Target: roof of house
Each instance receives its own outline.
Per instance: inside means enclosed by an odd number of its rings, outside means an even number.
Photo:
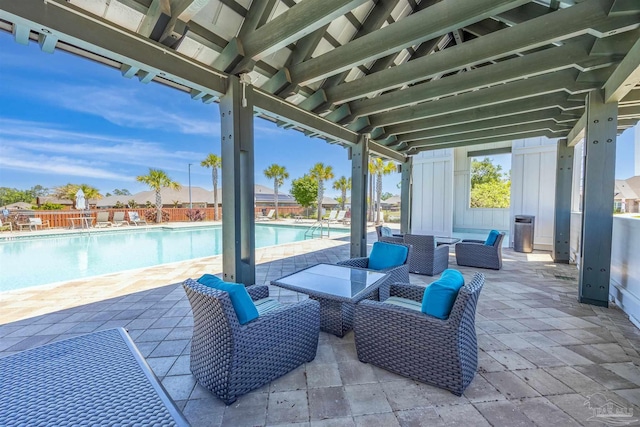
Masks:
[[[636,195],[640,196],[640,175],[639,175],[628,178],[625,181],[627,185]]]
[[[96,207],[109,207],[113,206],[118,202],[126,205],[130,200],[134,200],[138,205],[144,205],[148,202],[155,204],[155,191],[151,190],[147,190],[132,195],[120,196],[110,196],[97,201]],[[189,188],[184,186],[177,190],[166,188],[161,189],[161,194],[163,205],[169,205],[175,202],[183,205],[189,203]],[[197,187],[191,186],[191,202],[195,204],[205,203],[210,204],[214,204],[213,195],[213,191],[207,190],[201,187]],[[255,196],[256,202],[273,203],[274,198],[274,194],[273,190],[261,185],[255,185]],[[291,195],[284,193],[279,193],[278,198],[278,202],[284,204],[298,204]],[[222,191],[219,187],[218,192],[218,203],[222,203]]]
[[[629,200],[633,200],[638,199],[638,195],[632,190],[625,180],[615,180],[615,188],[614,199],[619,200],[624,199]]]

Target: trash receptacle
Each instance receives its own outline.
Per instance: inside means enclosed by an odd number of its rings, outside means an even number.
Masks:
[[[535,216],[525,215],[515,215],[514,234],[514,250],[518,252],[529,253],[533,251],[534,237],[534,228]]]

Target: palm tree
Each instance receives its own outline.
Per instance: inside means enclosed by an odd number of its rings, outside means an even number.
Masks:
[[[284,179],[289,178],[289,174],[284,166],[281,166],[274,163],[264,170],[264,174],[267,178],[275,180],[274,181],[275,211],[275,219],[278,220],[278,188],[284,184]]]
[[[324,192],[324,181],[329,180],[334,178],[333,170],[331,166],[326,166],[320,162],[315,164],[313,168],[310,171],[310,176],[316,180],[318,184],[318,221],[322,220],[322,203]]]
[[[98,189],[87,184],[72,184],[70,183],[63,186],[56,187],[53,193],[55,197],[60,199],[71,200],[73,203],[73,207],[75,210],[75,206],[76,194],[80,188],[82,189],[86,200],[88,201],[91,199],[101,199],[102,197]]]
[[[373,223],[374,217],[374,210],[373,187],[373,177],[374,173],[373,168],[373,163],[371,160],[369,163],[369,172],[368,195],[368,207],[369,205],[368,214],[368,221]]]
[[[217,192],[218,180],[218,170],[221,166],[222,160],[220,156],[214,154],[210,154],[200,163],[202,167],[212,168],[212,177],[214,197],[214,220],[217,221],[218,219],[218,196]]]
[[[369,167],[370,172],[372,175],[376,175],[376,199],[377,203],[376,218],[376,224],[381,224],[381,206],[382,184],[382,176],[391,174],[395,169],[395,164],[390,161],[385,164],[382,159],[376,158],[371,160]]]
[[[333,182],[333,189],[341,191],[341,206],[342,210],[345,210],[346,195],[347,191],[352,188],[352,182],[351,178],[346,178],[345,176],[341,176],[340,178]]]
[[[162,206],[161,189],[165,187],[177,190],[181,188],[180,184],[174,181],[162,170],[150,168],[147,175],[136,176],[136,180],[149,186],[153,190],[155,190],[156,200],[156,223],[162,223]]]

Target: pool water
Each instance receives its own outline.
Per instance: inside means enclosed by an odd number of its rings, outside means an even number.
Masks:
[[[0,243],[0,292],[111,273],[221,254],[222,250],[222,226],[172,229],[151,229],[137,230],[129,228],[125,230],[111,232],[89,233],[13,240]],[[305,240],[304,234],[307,228],[256,224],[255,240],[257,248]]]

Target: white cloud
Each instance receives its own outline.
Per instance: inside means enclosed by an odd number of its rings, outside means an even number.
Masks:
[[[48,102],[66,109],[100,117],[116,125],[133,128],[170,130],[189,135],[204,135],[216,137],[220,135],[220,124],[216,117],[215,107],[211,107],[211,120],[202,119],[186,112],[176,110],[169,97],[159,100],[149,100],[144,86],[140,89],[83,85],[72,85],[60,84],[56,87],[51,87],[50,82],[46,91],[35,87],[30,92],[31,96],[44,99]],[[181,96],[188,97],[188,95],[175,92],[171,96]]]
[[[0,165],[5,170],[12,170],[37,174],[71,176],[76,176],[86,178],[111,179],[125,182],[129,182],[135,179],[134,177],[126,176],[116,173],[107,168],[99,167],[95,164],[87,163],[81,160],[70,159],[65,157],[52,157],[41,155],[34,156],[32,153],[26,153],[14,152],[0,156]]]
[[[113,137],[109,135],[70,131],[61,128],[56,124],[5,119],[0,118],[0,146],[3,152],[2,165],[7,169],[56,174],[127,180],[132,178],[112,172],[117,169],[125,169],[129,170],[128,166],[135,166],[139,173],[144,173],[148,167],[158,168],[168,171],[182,171],[184,164],[206,157],[206,153],[182,150],[176,151],[159,143],[127,138]]]

